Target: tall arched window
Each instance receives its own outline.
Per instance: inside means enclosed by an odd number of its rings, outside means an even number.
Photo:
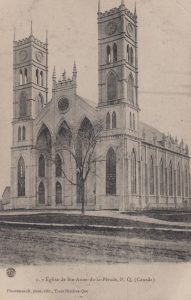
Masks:
[[[116,112],[113,112],[112,115],[112,129],[115,129],[117,124],[116,123]]]
[[[20,96],[19,103],[19,115],[20,117],[24,117],[27,116],[27,96],[25,92],[22,92]]]
[[[180,165],[178,162],[177,171],[177,192],[178,196],[181,196],[181,174]]]
[[[173,194],[173,174],[172,163],[170,160],[169,167],[169,195],[172,196]]]
[[[106,129],[110,129],[110,113],[108,112],[106,116]]]
[[[160,165],[160,171],[159,169],[160,175],[160,195],[162,195],[163,197],[164,193],[164,168],[163,161],[161,158]]]
[[[41,93],[40,93],[38,97],[39,109],[40,112],[43,108],[44,106],[44,99]]]
[[[136,155],[134,149],[131,154],[131,194],[136,194]]]
[[[56,204],[62,204],[62,187],[60,183],[58,182],[56,182]]]
[[[27,84],[28,82],[28,78],[27,69],[25,67],[24,76],[24,83]]]
[[[18,162],[18,196],[25,196],[25,166],[24,159],[21,157]]]
[[[188,197],[188,169],[186,164],[185,167],[185,197]]]
[[[41,154],[39,158],[39,167],[38,171],[39,177],[45,177],[45,160],[43,155]]]
[[[109,45],[107,47],[107,64],[110,64],[111,62],[111,49]]]
[[[116,100],[117,98],[117,80],[115,75],[111,72],[108,77],[107,82],[107,98],[109,102],[112,101]]]
[[[36,84],[39,84],[39,71],[40,70],[36,69]]]
[[[42,181],[39,185],[38,192],[39,200],[39,204],[45,204],[45,188],[43,183]]]
[[[23,83],[23,76],[22,69],[20,69],[19,76],[19,85],[22,85]]]
[[[130,62],[130,52],[129,45],[127,45],[127,61]]]
[[[18,141],[21,141],[21,127],[19,125],[18,132]]]
[[[127,97],[129,102],[133,104],[134,104],[134,80],[132,74],[130,74],[128,78],[127,89]]]
[[[61,177],[62,175],[62,161],[59,154],[57,154],[55,159],[56,165],[56,177]]]
[[[26,131],[25,126],[23,126],[22,131],[22,140],[25,140],[26,136]]]
[[[106,194],[111,195],[115,195],[116,193],[116,154],[112,147],[110,148],[107,153],[106,158]]]
[[[134,61],[134,56],[133,49],[134,48],[130,47],[130,64],[133,65]]]
[[[44,83],[43,72],[42,70],[40,73],[40,84],[43,88]]]
[[[135,115],[133,113],[133,130],[135,130]]]
[[[117,47],[116,43],[114,43],[113,48],[113,61],[116,62],[117,62],[118,58],[117,57]]]
[[[132,115],[130,111],[130,129],[132,129]]]
[[[151,155],[149,165],[149,174],[150,190],[150,194],[153,195],[154,195],[154,165],[153,158]]]

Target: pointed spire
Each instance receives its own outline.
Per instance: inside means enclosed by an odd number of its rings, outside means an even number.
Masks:
[[[16,30],[14,26],[14,35],[13,39],[15,42],[16,38]]]
[[[134,14],[136,17],[137,15],[136,2],[135,0]]]
[[[33,33],[33,28],[32,19],[31,22],[31,30],[30,34],[32,37]]]
[[[62,79],[65,80],[66,80],[66,71],[65,69],[62,75]]]
[[[98,13],[102,12],[101,11],[101,2],[100,1],[102,0],[98,0]]]
[[[76,73],[77,73],[76,63],[74,59],[73,73],[73,74]]]
[[[56,69],[54,65],[53,73],[52,77],[53,81],[56,81]]]
[[[48,44],[48,30],[46,30],[46,44]]]
[[[123,0],[121,0],[121,4],[120,4],[119,8],[123,9],[121,10],[125,9],[125,1]]]

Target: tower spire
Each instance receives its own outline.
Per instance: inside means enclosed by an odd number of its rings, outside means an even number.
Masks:
[[[46,28],[46,44],[48,44],[48,30]]]
[[[76,73],[77,73],[76,63],[74,59],[73,73],[73,74]]]
[[[101,0],[98,0],[98,13],[102,12],[101,11]]]
[[[123,0],[121,0],[120,8],[124,9],[125,7],[125,1]]]
[[[135,0],[134,14],[136,17],[137,15],[136,2]]]
[[[13,30],[14,30],[14,35],[13,39],[15,42],[16,38],[16,31],[15,26]]]
[[[33,33],[33,28],[32,19],[31,22],[31,30],[30,34],[32,37]]]
[[[56,70],[54,65],[53,73],[52,77],[53,81],[56,81]]]
[[[76,94],[77,86],[77,72],[76,63],[74,59],[74,62],[73,71],[72,78],[74,91]]]

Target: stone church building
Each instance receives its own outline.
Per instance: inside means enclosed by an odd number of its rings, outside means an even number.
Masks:
[[[149,208],[178,208],[190,206],[190,174],[188,146],[148,125],[140,121],[139,95],[138,91],[137,18],[136,10],[132,13],[127,9],[122,1],[119,7],[103,12],[98,8],[97,18],[98,22],[98,100],[96,104],[77,95],[77,69],[74,62],[72,78],[68,78],[64,72],[60,80],[57,80],[55,68],[52,77],[52,98],[48,99],[48,42],[42,42],[35,38],[32,32],[28,38],[13,42],[14,63],[13,68],[13,116],[12,125],[13,131],[11,153],[11,208],[49,208],[76,209],[81,207],[78,187],[70,183],[47,153],[51,153],[51,157],[55,159],[73,179],[77,177],[77,170],[70,154],[63,151],[62,146],[70,140],[70,130],[84,130],[98,119],[104,120],[104,128],[96,145],[95,153],[97,160],[87,179],[85,193],[86,209],[106,209],[129,210]]]

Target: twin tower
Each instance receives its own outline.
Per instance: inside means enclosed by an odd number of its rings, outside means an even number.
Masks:
[[[128,108],[129,118],[125,117],[127,124],[122,124],[127,128],[137,130],[139,105],[138,104],[138,73],[137,50],[137,21],[136,8],[133,14],[127,9],[122,1],[119,7],[102,13],[100,10],[100,3],[98,9],[98,68],[99,80],[98,84],[99,92],[98,109],[105,113],[106,110],[115,106],[118,111],[123,104],[123,109]],[[14,81],[13,114],[13,123],[18,123],[21,127],[25,126],[30,128],[30,120],[34,120],[41,110],[48,103],[48,45],[47,41],[44,43],[36,39],[31,32],[30,36],[22,40],[14,41],[14,60],[13,64],[14,74]]]
[[[76,94],[76,83],[77,75],[76,66],[74,66],[72,79],[66,79],[63,73],[63,80],[57,82],[55,72],[53,72],[52,83],[52,102],[49,101],[48,92],[48,42],[42,42],[35,38],[31,30],[30,36],[26,38],[13,43],[13,86],[13,136],[11,152],[11,187],[12,199],[22,207],[30,207],[31,203],[36,203],[38,196],[41,192],[49,196],[54,194],[54,188],[55,184],[52,179],[53,188],[50,192],[51,186],[49,180],[53,177],[52,173],[48,174],[38,186],[38,181],[37,170],[40,165],[37,158],[36,145],[36,138],[40,124],[49,116],[50,127],[54,127],[54,121],[61,117],[65,112],[66,99],[61,103],[62,107],[56,105],[58,96],[67,96],[68,94],[71,101],[67,100],[74,105],[79,98]],[[107,144],[107,136],[110,135],[117,140],[122,135],[126,134],[134,141],[138,139],[139,125],[138,84],[137,40],[137,23],[136,8],[133,14],[127,9],[122,1],[119,7],[103,12],[98,7],[98,86],[99,94],[96,112],[92,106],[91,113],[106,120],[105,140]],[[44,129],[44,139],[48,139],[47,133]],[[65,119],[70,113],[64,115]],[[40,189],[42,184],[43,190]]]

